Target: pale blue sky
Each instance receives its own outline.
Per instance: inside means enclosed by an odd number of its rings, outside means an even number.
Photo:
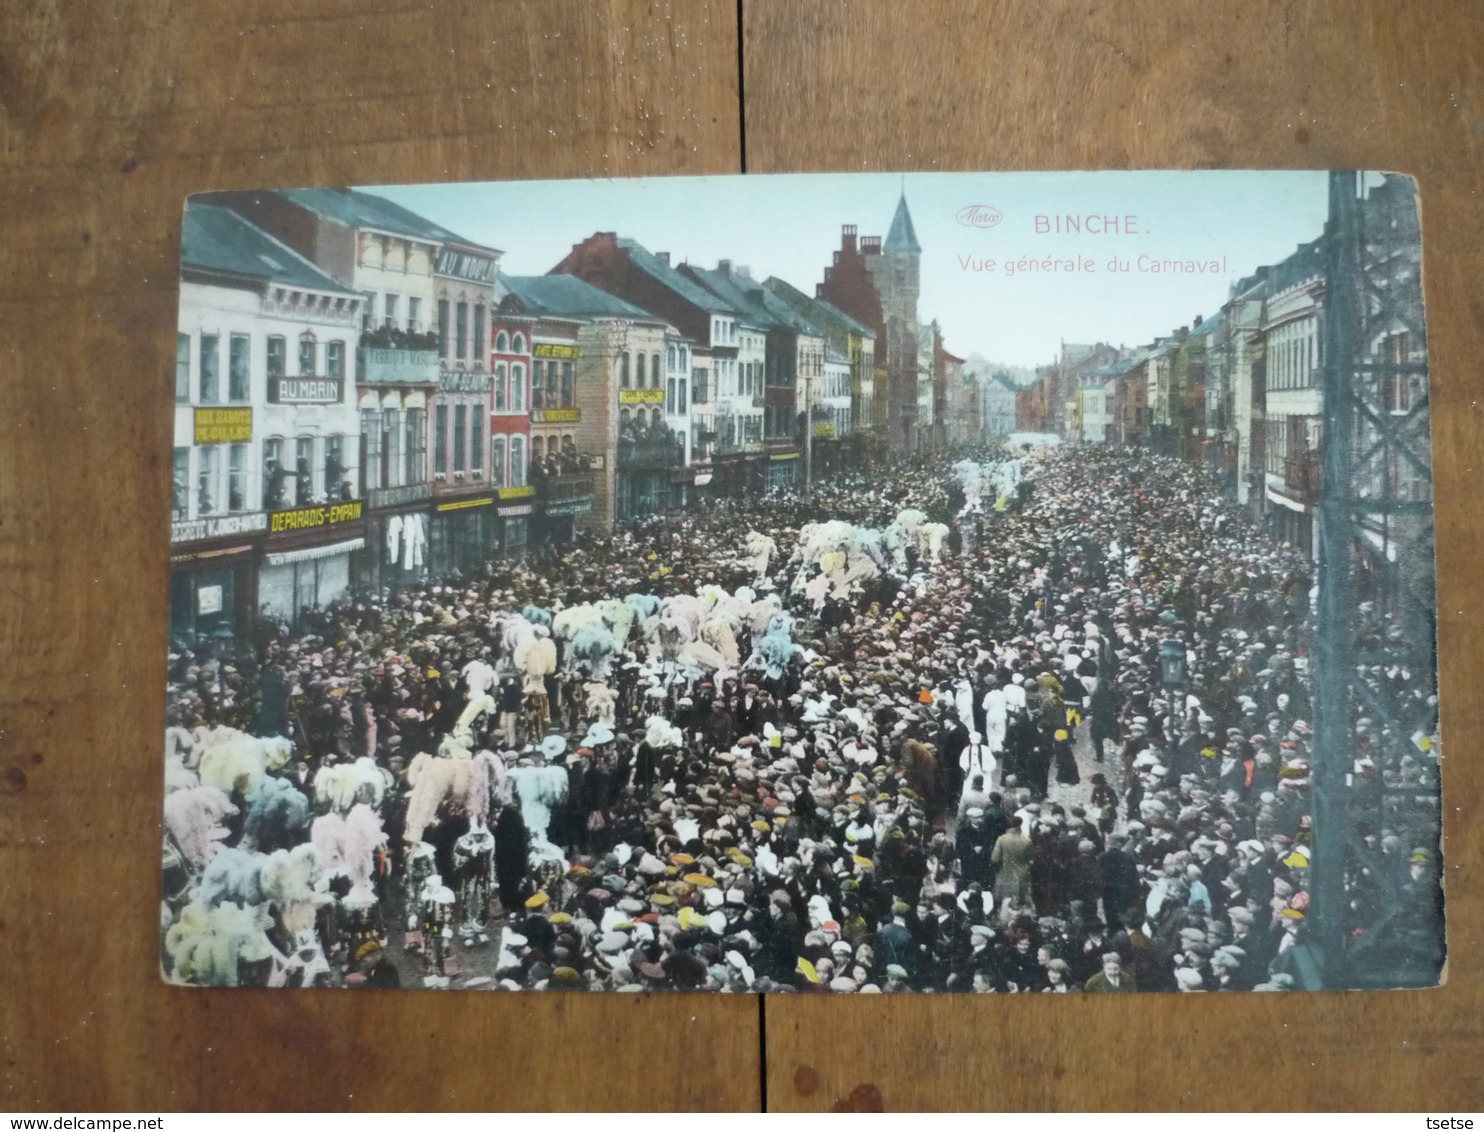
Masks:
[[[922,250],[920,317],[940,320],[947,347],[962,357],[974,352],[1010,365],[1032,365],[1053,360],[1062,340],[1138,345],[1218,310],[1232,282],[1321,234],[1327,209],[1327,174],[1320,172],[1192,172],[826,174],[368,187],[469,238],[504,250],[503,269],[510,274],[545,274],[578,242],[597,231],[613,230],[655,250],[711,268],[722,257],[751,268],[756,279],[777,274],[811,295],[839,243],[841,224],[856,223],[861,235],[886,236],[903,186]],[[1037,234],[1036,215],[1136,216],[1136,235]],[[1225,261],[1224,270],[1199,275],[1139,272],[1139,259]],[[989,229],[966,226],[957,217],[970,204],[998,210],[1003,220]],[[1062,259],[1057,271],[1006,274],[1004,261]],[[1065,273],[1064,262],[1073,257],[1092,261],[1094,272]],[[1107,272],[1114,256],[1130,264],[1128,273]],[[972,269],[986,259],[996,262],[993,272]]]

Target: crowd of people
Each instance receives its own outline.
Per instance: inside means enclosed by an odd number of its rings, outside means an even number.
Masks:
[[[210,984],[484,987],[502,989],[1040,993],[1296,989],[1306,928],[1311,847],[1311,562],[1249,524],[1196,467],[1142,453],[1047,449],[902,464],[889,477],[842,474],[803,499],[789,491],[660,517],[520,563],[493,561],[477,576],[342,602],[239,652],[179,646],[169,666],[162,964],[172,980]],[[1354,772],[1394,786],[1423,786],[1437,777],[1436,703],[1422,683],[1378,669],[1373,687],[1417,733],[1401,738],[1367,717],[1357,725]],[[1368,830],[1386,867],[1351,902],[1399,901],[1422,922],[1438,917],[1436,804],[1397,809],[1393,827]],[[1385,615],[1362,607],[1382,635]]]

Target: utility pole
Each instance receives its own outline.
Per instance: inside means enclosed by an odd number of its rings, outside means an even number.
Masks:
[[[805,460],[803,498],[806,504],[812,501],[813,406],[812,399],[813,374],[807,372],[804,376],[805,386]]]

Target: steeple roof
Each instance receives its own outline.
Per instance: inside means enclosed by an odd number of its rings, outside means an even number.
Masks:
[[[901,252],[920,254],[922,250],[918,242],[905,198],[905,193],[903,192],[887,236],[882,246],[882,251],[886,253]]]

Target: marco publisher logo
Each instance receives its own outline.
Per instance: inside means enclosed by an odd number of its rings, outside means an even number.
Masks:
[[[984,229],[992,228],[1000,224],[1004,215],[996,208],[990,205],[982,204],[971,204],[961,209],[956,215],[957,222],[963,226]]]

